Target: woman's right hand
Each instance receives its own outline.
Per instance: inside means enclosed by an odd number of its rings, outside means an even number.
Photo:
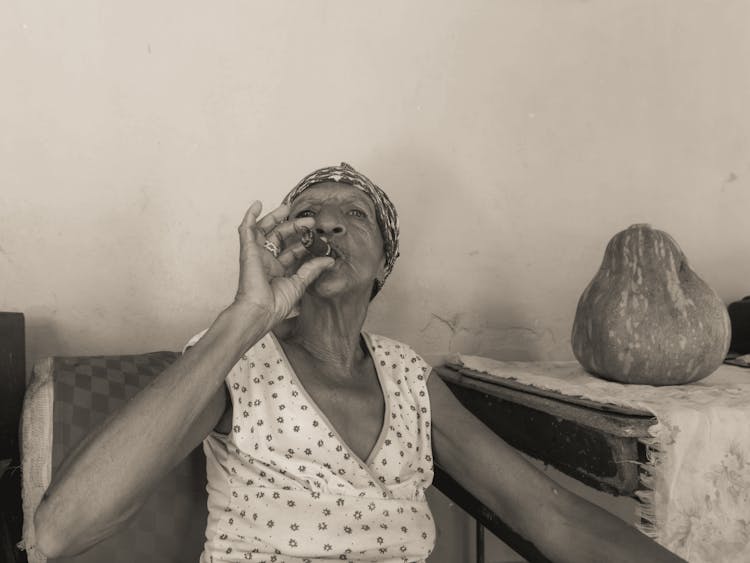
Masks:
[[[308,287],[323,271],[332,266],[335,261],[331,258],[313,258],[296,267],[300,259],[309,255],[298,239],[301,228],[313,228],[314,218],[303,218],[287,221],[289,206],[283,205],[259,219],[263,204],[255,200],[251,205],[238,229],[240,242],[240,265],[238,289],[233,305],[249,312],[255,317],[264,315],[269,330],[289,315]],[[266,240],[280,250],[278,256],[263,246]]]

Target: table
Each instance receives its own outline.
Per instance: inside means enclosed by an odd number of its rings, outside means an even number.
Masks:
[[[569,400],[544,391],[482,380],[482,374],[457,366],[440,366],[436,371],[460,401],[484,423],[513,447],[596,489],[615,495],[634,496],[639,481],[638,464],[629,462],[645,462],[646,451],[639,439],[648,436],[648,428],[657,421],[650,413],[615,408],[580,399]],[[483,561],[483,528],[487,528],[518,553],[531,563],[548,561],[532,544],[516,534],[489,509],[459,485],[437,465],[434,481],[437,488],[477,520],[477,561]]]

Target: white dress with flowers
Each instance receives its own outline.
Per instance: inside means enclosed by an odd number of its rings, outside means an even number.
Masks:
[[[322,561],[421,562],[432,552],[435,540],[435,526],[424,494],[433,477],[429,399],[426,385],[430,367],[409,347],[384,337],[363,333],[378,375],[385,402],[384,425],[368,460],[362,460],[349,448],[301,384],[276,338],[270,332],[240,359],[226,378],[233,406],[232,429],[228,436],[214,432],[203,441],[207,460],[209,514],[202,563],[252,561],[291,563]]]

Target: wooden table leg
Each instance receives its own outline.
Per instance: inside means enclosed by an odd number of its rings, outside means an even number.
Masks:
[[[484,536],[484,526],[480,522],[475,520],[476,530],[476,559],[477,563],[484,563],[485,559]]]

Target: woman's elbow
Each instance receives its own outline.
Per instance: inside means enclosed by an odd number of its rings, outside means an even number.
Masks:
[[[34,513],[34,522],[35,548],[49,559],[59,557],[65,554],[68,547],[65,540],[70,536],[60,529],[59,523],[59,519],[55,519],[51,512],[50,503],[44,498]]]
[[[35,548],[49,559],[72,556],[82,553],[121,528],[124,523],[118,522],[109,526],[103,531],[100,526],[94,525],[90,515],[78,512],[74,514],[55,507],[55,503],[45,498],[35,511],[34,522]]]

